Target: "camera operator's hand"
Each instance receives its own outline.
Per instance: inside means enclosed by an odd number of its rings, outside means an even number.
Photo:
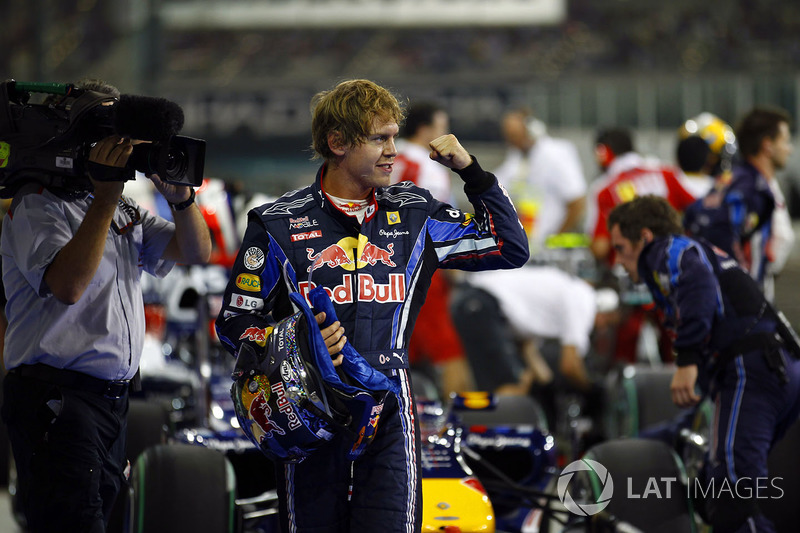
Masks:
[[[95,197],[108,197],[115,201],[122,193],[124,186],[124,180],[116,180],[108,177],[117,169],[125,167],[133,149],[132,140],[114,135],[101,140],[94,145],[90,151],[89,161],[97,165],[90,167],[90,179],[94,187]]]
[[[191,196],[191,191],[189,186],[183,186],[171,184],[163,181],[160,178],[157,174],[152,174],[147,176],[153,183],[156,188],[170,204],[179,204],[188,200]]]
[[[172,184],[162,181],[156,173],[148,176],[157,189],[171,205],[173,218],[175,225],[175,234],[168,244],[162,256],[165,259],[190,264],[199,264],[206,263],[210,258],[212,247],[210,233],[202,213],[195,202],[192,187]]]

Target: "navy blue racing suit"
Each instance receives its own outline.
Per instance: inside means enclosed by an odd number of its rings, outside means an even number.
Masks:
[[[326,168],[323,164],[313,185],[286,194],[276,201],[252,210],[216,325],[221,342],[234,354],[243,342],[263,352],[265,328],[293,312],[286,294],[293,290],[305,295],[316,286],[326,287],[349,342],[377,369],[391,378],[401,392],[387,398],[374,441],[353,464],[344,455],[352,444],[340,434],[302,462],[277,468],[283,531],[391,531],[411,533],[421,528],[421,488],[418,426],[408,373],[408,342],[433,274],[438,267],[477,270],[520,267],[528,260],[527,238],[510,199],[494,177],[475,162],[458,173],[466,183],[465,191],[475,210],[474,216],[434,199],[428,191],[406,182],[374,190],[363,223],[337,209],[324,193],[321,180]]]
[[[763,285],[768,261],[767,248],[772,232],[771,220],[775,205],[775,199],[766,179],[756,167],[749,163],[745,162],[734,166],[729,182],[718,191],[714,191],[690,205],[685,211],[683,223],[689,234],[704,238],[736,259],[758,283]],[[707,208],[722,202],[719,210]]]
[[[734,259],[705,241],[674,235],[656,239],[645,246],[639,258],[638,273],[647,285],[657,306],[664,311],[666,324],[675,336],[673,345],[678,366],[697,364],[699,373],[698,382],[704,394],[709,394],[716,406],[708,457],[701,485],[704,492],[706,515],[715,532],[738,531],[774,531],[773,526],[758,510],[757,499],[766,497],[764,487],[769,485],[767,459],[770,449],[796,419],[800,410],[800,361],[792,357],[776,333],[776,323],[756,282],[743,271]]]

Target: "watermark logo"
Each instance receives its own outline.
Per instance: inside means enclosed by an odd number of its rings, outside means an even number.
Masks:
[[[569,512],[583,516],[590,516],[599,513],[608,506],[612,497],[614,487],[612,478],[607,469],[599,462],[584,458],[571,463],[562,470],[557,483],[557,492],[560,500]],[[600,494],[595,503],[579,503],[574,500],[568,489],[574,474],[581,471],[586,471],[596,476],[602,488]]]
[[[676,476],[668,477],[640,476],[626,477],[624,495],[617,495],[634,501],[667,499],[708,500],[715,499],[745,501],[755,499],[781,499],[786,493],[779,485],[783,477],[768,478],[764,477],[741,477],[734,481],[724,478],[703,480],[695,478],[682,480]],[[586,517],[594,515],[604,510],[610,503],[614,490],[614,485],[611,475],[603,464],[586,458],[568,464],[562,471],[557,482],[557,493],[560,500],[567,510],[574,514]],[[576,491],[577,502],[569,490],[574,474],[585,471],[581,478],[589,480],[590,487],[581,487],[579,495]],[[587,500],[586,492],[599,495],[594,502]],[[579,484],[575,483],[572,488],[574,492]]]

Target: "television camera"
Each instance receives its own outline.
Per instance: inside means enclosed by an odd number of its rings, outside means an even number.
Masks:
[[[119,97],[78,87],[72,84],[18,82],[12,79],[0,84],[0,191],[0,197],[9,198],[25,183],[32,181],[70,191],[92,190],[92,186],[86,172],[90,148],[98,141],[113,134],[148,142],[136,144],[124,170],[120,175],[122,181],[133,179],[137,170],[146,174],[158,174],[163,181],[179,185],[198,186],[202,184],[206,141],[177,135],[183,126],[184,115],[179,105],[162,98],[123,94]],[[41,103],[30,103],[31,93],[49,94]]]

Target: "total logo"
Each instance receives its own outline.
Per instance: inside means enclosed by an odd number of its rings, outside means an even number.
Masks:
[[[389,243],[385,249],[370,242],[366,236],[359,234],[359,238],[347,237],[317,252],[314,248],[306,248],[307,259],[312,263],[308,271],[326,266],[330,268],[340,267],[350,271],[370,265],[375,266],[378,262],[390,267],[397,266],[391,258],[394,254],[394,243]]]

